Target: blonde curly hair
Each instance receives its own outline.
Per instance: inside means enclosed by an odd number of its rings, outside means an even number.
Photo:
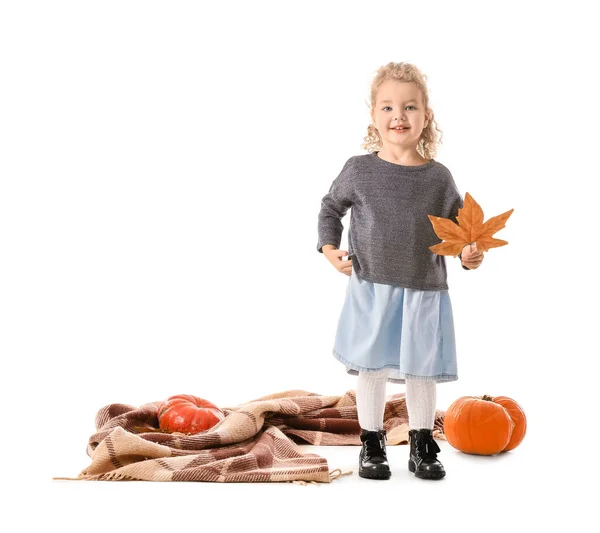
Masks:
[[[415,65],[404,62],[397,63],[391,62],[377,69],[370,88],[371,104],[367,103],[371,118],[374,111],[377,93],[380,85],[387,80],[393,80],[414,83],[421,92],[424,106],[427,125],[422,132],[417,146],[417,150],[421,156],[427,159],[432,159],[437,153],[437,147],[441,142],[442,133],[434,119],[434,112],[429,106],[429,100],[426,82],[427,78]],[[378,151],[383,147],[381,139],[375,126],[372,122],[368,127],[367,136],[363,138],[364,142],[361,147],[369,152]],[[440,135],[438,140],[438,132]]]

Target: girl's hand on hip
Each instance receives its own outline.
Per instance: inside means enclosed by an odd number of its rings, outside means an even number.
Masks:
[[[483,260],[483,252],[477,250],[477,246],[475,242],[472,246],[472,244],[465,245],[461,253],[462,260],[462,264],[470,269],[474,269],[478,268],[481,264]]]
[[[349,252],[331,247],[327,247],[323,246],[323,252],[326,257],[335,268],[340,272],[347,275],[347,276],[351,276],[352,268],[352,259],[343,260],[342,257],[347,256]]]

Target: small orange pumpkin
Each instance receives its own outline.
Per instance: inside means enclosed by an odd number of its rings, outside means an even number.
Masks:
[[[515,424],[512,433],[511,438],[507,446],[502,451],[504,452],[509,451],[517,447],[521,442],[525,436],[527,424],[525,413],[519,404],[511,398],[504,396],[493,397],[492,401],[500,405],[506,409]]]
[[[492,455],[516,448],[524,438],[526,430],[526,420],[525,413],[517,402],[505,396],[492,397],[488,395],[480,396],[463,396],[454,401],[445,413],[444,422],[444,433],[449,444],[455,448],[465,453],[484,455]]]
[[[169,397],[166,401],[162,402],[158,407],[157,415],[160,428],[169,432],[177,432],[189,434],[196,434],[207,430],[214,426],[225,417],[224,413],[215,405],[207,400],[191,395],[182,394]]]

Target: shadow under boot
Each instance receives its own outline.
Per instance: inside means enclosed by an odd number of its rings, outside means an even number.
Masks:
[[[414,473],[416,477],[427,479],[440,479],[444,477],[446,473],[443,466],[437,458],[437,453],[441,451],[438,445],[432,435],[432,429],[419,429],[417,430],[409,430],[410,452],[410,456],[408,464],[409,471]]]
[[[359,476],[364,478],[375,479],[388,479],[392,476],[387,459],[386,450],[386,443],[387,438],[385,429],[375,431],[367,430],[361,428],[360,438],[362,443],[362,448],[359,457]]]

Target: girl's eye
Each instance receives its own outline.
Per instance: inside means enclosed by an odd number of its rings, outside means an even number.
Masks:
[[[408,106],[406,107],[412,107],[416,109],[415,106],[410,105]],[[390,107],[391,106],[387,106],[382,109],[384,110]]]

